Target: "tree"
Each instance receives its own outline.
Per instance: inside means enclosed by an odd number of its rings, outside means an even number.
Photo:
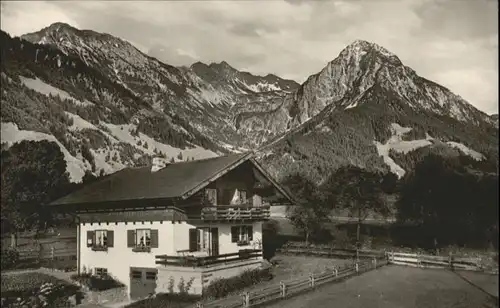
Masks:
[[[41,206],[69,192],[71,186],[66,168],[64,157],[57,144],[49,141],[22,141],[1,152],[1,191],[2,223],[8,223],[10,230],[16,231],[30,227],[46,225],[50,218],[50,213]]]
[[[328,209],[324,207],[323,201],[318,193],[316,185],[309,179],[299,174],[294,174],[287,177],[283,180],[283,185],[287,187],[291,191],[298,203],[297,205],[287,209],[287,217],[296,228],[302,232],[305,238],[306,244],[308,244],[311,234],[321,229],[321,223],[327,219],[329,213]]]
[[[360,236],[361,225],[370,213],[377,213],[386,216],[390,213],[390,209],[382,197],[383,192],[381,188],[382,178],[380,174],[367,171],[355,166],[346,166],[340,168],[329,177],[322,185],[321,189],[325,197],[325,202],[332,208],[344,210],[348,210],[350,215],[357,217],[356,245],[357,249],[356,256],[359,260]]]
[[[492,230],[496,230],[498,207],[498,175],[485,173],[468,165],[464,165],[464,160],[459,157],[450,157],[446,158],[435,155],[428,155],[423,161],[418,164],[413,172],[408,175],[401,191],[401,195],[396,205],[398,209],[398,220],[405,222],[411,222],[420,226],[425,233],[428,245],[433,246],[436,251],[444,242],[456,244],[472,243],[483,240],[488,236],[491,243],[493,238]]]

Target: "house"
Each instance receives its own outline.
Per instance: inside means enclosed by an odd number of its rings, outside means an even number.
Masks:
[[[262,263],[262,225],[270,216],[270,204],[292,204],[291,196],[271,178],[254,159],[252,153],[230,155],[207,159],[160,165],[157,159],[151,167],[128,168],[112,174],[77,191],[53,202],[49,205],[59,211],[73,213],[77,219],[77,267],[79,273],[109,274],[128,287],[130,297],[137,298],[153,293],[179,291],[179,284],[190,285],[189,293],[201,294],[203,287],[209,284],[211,280],[220,277],[226,278],[237,274],[246,269],[259,268]]]

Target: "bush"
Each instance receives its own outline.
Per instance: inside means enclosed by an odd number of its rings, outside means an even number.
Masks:
[[[19,252],[14,248],[9,248],[9,249],[2,251],[1,260],[1,269],[4,270],[13,268],[19,261]]]
[[[249,286],[257,284],[263,281],[266,281],[272,279],[272,274],[269,268],[264,269],[246,270],[241,274],[237,276],[225,279],[221,278],[213,280],[203,291],[203,296],[207,298],[220,298],[226,296],[231,293],[242,289]]]
[[[75,296],[76,303],[80,297],[79,288],[49,275],[38,273],[25,273],[16,275],[2,276],[1,284],[2,294],[2,307],[31,307],[35,308],[40,307],[67,307],[68,297]]]
[[[333,240],[335,247],[340,248],[352,249],[355,248],[354,244],[355,240],[350,237],[348,231],[343,229],[335,228],[333,232]]]
[[[16,308],[27,307],[37,308],[46,307],[70,307],[69,302],[69,297],[75,296],[75,304],[81,299],[81,295],[77,290],[75,286],[73,286],[62,284],[44,283],[40,286],[35,288],[29,292],[24,293],[17,296],[6,297],[2,297],[2,307]]]
[[[70,277],[73,281],[79,282],[82,286],[86,287],[90,290],[95,291],[101,291],[119,287],[121,287],[124,285],[107,275],[92,275],[88,273],[84,273],[79,275],[75,274]]]

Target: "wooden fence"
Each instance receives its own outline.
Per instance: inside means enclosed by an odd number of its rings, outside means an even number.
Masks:
[[[387,254],[388,258],[388,262],[392,264],[409,266],[423,268],[444,268],[460,270],[485,271],[481,263],[481,258],[466,258],[452,255],[446,256],[435,256],[419,254],[388,252]]]
[[[306,245],[302,243],[288,243],[287,245],[277,250],[277,252],[285,255],[289,254],[298,255],[307,255],[323,257],[345,258],[350,259],[356,256],[356,249],[347,249],[335,248],[331,246],[322,245],[318,246],[314,246]],[[386,256],[386,251],[366,250],[359,250],[359,257],[363,259],[382,258]]]
[[[236,253],[224,254],[213,256],[200,257],[188,256],[179,256],[157,255],[155,263],[159,265],[172,265],[179,266],[198,267],[202,267],[214,265],[222,263],[226,264],[228,263],[262,257],[262,250],[244,249]]]
[[[44,263],[52,261],[75,261],[75,266],[77,261],[76,249],[68,248],[55,248],[50,248],[39,249],[25,250],[18,250],[20,262],[26,263],[35,262],[35,263],[40,262]],[[2,249],[2,256],[5,252]]]
[[[286,299],[310,290],[312,290],[324,284],[328,283],[341,281],[350,277],[378,268],[387,264],[387,259],[380,260],[373,258],[372,260],[353,264],[341,268],[337,268],[317,274],[310,274],[309,277],[303,277],[280,282],[280,283],[267,288],[245,293],[239,296],[239,300],[231,301],[226,298],[224,298],[206,303],[197,303],[196,308],[243,308],[260,306],[269,304],[276,301]]]

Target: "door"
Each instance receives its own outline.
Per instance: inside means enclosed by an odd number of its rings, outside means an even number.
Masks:
[[[216,256],[219,255],[219,239],[218,228],[212,228],[210,229],[211,233],[211,254],[212,256]]]
[[[144,298],[155,293],[157,276],[157,268],[142,268],[130,267],[130,297],[133,299],[137,299]]]

